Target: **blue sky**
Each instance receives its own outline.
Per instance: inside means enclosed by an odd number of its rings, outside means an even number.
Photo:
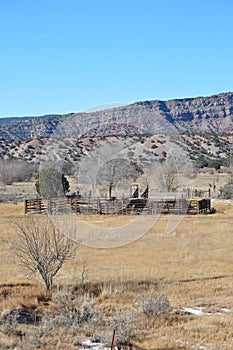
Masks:
[[[222,92],[233,91],[233,22],[232,18],[233,8],[233,0],[159,1],[155,0],[84,0],[0,0],[0,116],[16,116],[76,112],[84,110],[95,105],[118,102],[126,104],[141,100],[166,99],[185,97],[204,96]]]

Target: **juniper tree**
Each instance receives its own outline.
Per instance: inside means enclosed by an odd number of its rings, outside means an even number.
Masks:
[[[47,168],[45,169],[44,169],[39,173],[38,178],[35,185],[37,191],[39,195],[46,199],[59,197],[62,196],[66,195],[69,190],[70,185],[66,177],[61,173],[57,170],[53,168]]]

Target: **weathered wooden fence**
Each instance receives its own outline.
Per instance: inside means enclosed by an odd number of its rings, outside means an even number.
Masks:
[[[25,200],[25,213],[36,213],[34,214],[47,213],[45,212],[52,214],[67,213],[71,211],[71,207],[70,203],[69,198],[55,198],[53,199],[48,199],[50,200],[42,199],[31,199]]]
[[[185,199],[183,198],[163,198],[151,200],[142,198],[129,200],[125,199],[117,199],[111,200],[98,198],[88,199],[83,199],[78,197],[68,198],[56,198],[47,200],[43,199],[31,199],[25,200],[25,213],[38,213],[61,214],[73,214],[71,213],[89,215],[97,214],[108,215],[126,215],[141,214],[145,215],[164,214],[191,214],[206,213],[211,211],[211,203],[210,199],[202,198]]]

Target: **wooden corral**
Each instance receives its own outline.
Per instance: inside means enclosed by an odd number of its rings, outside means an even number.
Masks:
[[[88,199],[77,197],[71,197],[69,198],[57,198],[48,200],[42,199],[35,199],[25,200],[25,213],[44,213],[46,212],[50,214],[73,214],[71,213],[89,215],[95,214],[108,215],[126,215],[141,214],[145,215],[164,214],[194,214],[211,213],[211,203],[210,199],[202,198],[196,198],[188,199],[171,197],[169,198],[150,199],[146,198],[116,199],[112,199],[96,198]]]
[[[211,203],[210,198],[203,198],[197,197],[189,199],[186,197],[185,193],[158,193],[151,191],[150,196],[149,193],[148,184],[141,185],[138,183],[132,183],[130,186],[130,197],[120,199],[112,196],[111,190],[112,188],[112,184],[110,185],[109,198],[92,198],[94,197],[84,198],[79,195],[74,195],[61,198],[55,198],[47,200],[43,199],[33,199],[25,201],[25,213],[42,213],[46,212],[50,214],[84,214],[91,215],[95,214],[110,215],[126,215],[141,214],[145,215],[164,214],[198,214],[211,212]]]

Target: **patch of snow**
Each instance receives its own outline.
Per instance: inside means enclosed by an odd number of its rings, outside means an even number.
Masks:
[[[218,312],[213,312],[216,310],[214,310],[211,312],[205,312],[202,310],[206,308],[203,308],[199,307],[194,309],[194,308],[185,307],[180,310],[183,312],[184,312],[198,316],[202,316],[205,315],[210,316],[219,315],[223,315],[223,313],[230,313],[231,311],[231,309],[226,308],[222,308],[219,310],[223,312],[216,311]]]
[[[226,308],[221,308],[222,311],[226,313],[230,313],[232,311],[230,309]]]
[[[99,342],[92,342],[92,341],[88,339],[84,339],[80,341],[81,348],[78,349],[83,350],[111,350],[111,348],[106,346],[107,345]],[[118,349],[115,345],[114,350],[118,350]]]
[[[203,311],[199,308],[197,309],[189,308],[185,307],[187,308],[182,308],[182,311],[188,313],[193,314],[199,316],[203,315],[204,314]]]
[[[205,314],[208,316],[210,316],[219,315],[219,316],[223,314],[219,312],[209,312]]]

